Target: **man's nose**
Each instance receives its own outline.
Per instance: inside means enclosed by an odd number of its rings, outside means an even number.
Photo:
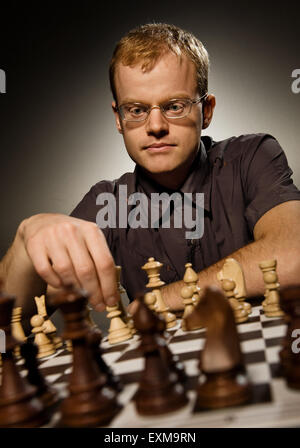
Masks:
[[[146,129],[148,134],[151,135],[165,135],[169,130],[169,124],[167,120],[163,115],[161,110],[160,110],[159,106],[153,106],[151,109],[147,118],[146,125]]]

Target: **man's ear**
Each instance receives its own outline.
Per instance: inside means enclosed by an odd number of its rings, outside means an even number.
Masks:
[[[123,132],[122,128],[121,123],[120,117],[117,108],[116,103],[114,100],[112,103],[112,109],[114,113],[115,117],[116,125],[118,132],[122,134]]]
[[[216,103],[216,99],[214,95],[210,94],[211,95],[207,95],[203,103],[202,108],[202,129],[204,129],[208,127],[212,119],[214,110]]]

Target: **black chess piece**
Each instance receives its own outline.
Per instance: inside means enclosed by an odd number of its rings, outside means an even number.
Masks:
[[[156,320],[156,324],[158,343],[159,349],[163,358],[167,365],[178,377],[179,382],[185,386],[187,382],[187,376],[185,372],[183,363],[179,359],[178,355],[173,354],[168,345],[165,338],[166,330],[166,323],[165,319],[161,316],[153,313]]]
[[[69,394],[62,402],[60,408],[61,414],[61,418],[58,426],[75,427],[91,427],[102,426],[110,422],[120,409],[116,392],[106,384],[107,376],[99,371],[99,367],[95,359],[93,349],[90,344],[88,338],[90,331],[90,327],[86,320],[86,308],[88,299],[88,295],[83,291],[79,291],[68,287],[65,291],[56,294],[49,298],[49,303],[54,306],[59,308],[63,315],[65,323],[64,331],[62,335],[65,340],[71,340],[73,360],[72,365],[72,372],[69,377],[69,381],[68,388]]]
[[[197,395],[195,406],[196,411],[203,409],[212,409],[238,405],[249,402],[251,398],[252,391],[251,386],[247,378],[233,311],[231,306],[221,290],[215,287],[207,287],[200,301],[193,312],[186,317],[186,325],[188,329],[197,325],[202,326],[206,328],[206,337],[205,344],[200,356],[199,365],[201,373],[196,391]]]
[[[4,330],[6,337],[6,352],[2,354],[2,376],[0,390],[0,427],[21,428],[26,428],[42,426],[48,422],[50,417],[46,411],[41,401],[36,396],[37,388],[31,385],[20,374],[14,356],[14,349],[20,343],[11,335],[11,323],[12,311],[15,301],[14,297],[1,293],[0,296],[0,329]]]
[[[41,400],[45,408],[51,410],[58,404],[59,399],[58,394],[54,388],[48,383],[41,373],[39,369],[39,365],[37,357],[38,352],[38,348],[34,341],[29,339],[25,342],[21,344],[20,351],[21,355],[24,360],[24,366],[27,370],[27,376],[26,378],[28,382],[37,388],[36,396]]]
[[[178,377],[170,367],[163,357],[159,345],[161,341],[161,337],[157,328],[157,318],[149,308],[141,300],[133,317],[135,328],[139,331],[141,338],[140,351],[144,354],[145,360],[145,366],[139,381],[139,386],[134,398],[137,411],[142,415],[157,415],[162,414],[176,410],[186,405],[188,401],[183,385],[178,381]]]
[[[89,334],[87,335],[88,343],[91,347],[94,355],[94,359],[95,359],[99,368],[100,372],[107,375],[106,384],[112,388],[117,392],[119,392],[124,388],[120,380],[119,376],[114,374],[109,366],[107,365],[102,356],[102,351],[100,346],[102,338],[101,329],[95,328],[91,328]]]

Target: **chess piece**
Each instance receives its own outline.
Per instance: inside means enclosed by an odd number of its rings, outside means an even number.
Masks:
[[[167,330],[172,328],[176,325],[177,321],[176,317],[173,313],[169,312],[169,308],[166,305],[163,299],[161,292],[161,287],[165,284],[160,278],[160,273],[159,275],[160,270],[163,265],[152,257],[148,259],[148,262],[141,268],[146,271],[149,280],[146,286],[148,288],[152,288],[152,292],[156,295],[156,304],[155,309],[157,313],[162,315],[166,322],[166,326]]]
[[[113,389],[117,392],[120,392],[123,388],[123,386],[118,375],[115,375],[109,366],[107,365],[102,356],[102,351],[100,346],[102,338],[101,329],[93,327],[87,337],[88,344],[90,345],[95,360],[99,368],[100,374],[106,375],[105,384]]]
[[[156,313],[156,297],[154,293],[152,292],[147,292],[144,296],[144,300],[145,304],[149,307],[149,309],[155,313]]]
[[[70,340],[66,340],[65,342],[67,350],[71,353],[73,349],[72,346],[72,342]]]
[[[159,340],[159,348],[162,357],[166,363],[168,368],[176,374],[180,383],[184,385],[187,381],[187,377],[185,372],[183,363],[179,359],[178,355],[174,355],[169,348],[167,342],[166,342],[169,336],[166,330],[166,323],[164,319],[159,315],[155,313],[155,304],[156,300],[155,295],[151,292],[144,294],[144,298],[139,299],[144,301],[144,302],[152,312],[156,321],[156,326],[157,336]]]
[[[157,329],[157,317],[141,300],[133,317],[135,326],[141,336],[141,342],[140,349],[144,355],[145,359],[145,366],[140,378],[138,389],[134,397],[135,405],[138,413],[142,415],[158,415],[173,411],[185,406],[188,402],[183,385],[178,382],[178,378],[163,359],[159,347],[160,341]]]
[[[107,375],[106,384],[111,387],[119,393],[123,388],[119,377],[113,373],[109,366],[107,365],[102,356],[101,344],[102,338],[102,333],[100,329],[96,324],[92,318],[90,313],[91,309],[87,304],[86,311],[86,321],[90,327],[90,331],[87,336],[88,343],[91,347],[94,357],[99,368],[101,374]]]
[[[203,296],[193,312],[186,317],[187,329],[191,323],[193,326],[197,321],[206,328],[206,338],[204,347],[200,354],[199,367],[201,371],[201,375],[199,379],[199,384],[196,390],[197,394],[195,410],[220,408],[245,403],[250,400],[251,394],[251,388],[246,375],[239,339],[232,308],[229,302],[222,292],[222,291],[215,287],[207,287],[204,291]]]
[[[285,337],[282,342],[282,348],[279,354],[283,370],[283,374],[286,379],[288,387],[300,390],[300,311],[300,286],[291,286],[281,289],[280,306],[288,318],[288,323]]]
[[[276,270],[277,260],[268,260],[260,263],[259,266],[263,274],[263,278],[265,283],[265,299],[262,303],[263,308],[264,312],[267,317],[282,317],[284,313],[280,308],[280,299],[279,290],[280,286],[277,275]]]
[[[91,329],[98,329],[98,327],[94,320],[93,319],[91,315],[92,307],[88,304],[87,303],[86,310],[86,320]],[[99,330],[100,332],[100,329]]]
[[[181,295],[183,299],[184,306],[185,306],[181,324],[181,327],[183,331],[187,331],[186,324],[186,318],[189,314],[193,312],[195,307],[194,303],[198,303],[198,297],[196,300],[192,300],[195,295],[195,288],[192,286],[184,286],[181,290]],[[192,330],[197,330],[202,327],[197,325],[194,327],[190,328],[190,332]]]
[[[116,344],[132,338],[132,333],[125,322],[120,318],[121,312],[118,304],[115,305],[110,307],[108,305],[106,308],[107,313],[107,318],[111,319],[110,326],[108,332],[108,340],[110,344]]]
[[[196,305],[200,299],[201,289],[200,287],[199,289],[198,282],[199,278],[197,273],[193,270],[192,265],[191,263],[186,263],[185,266],[185,273],[183,279],[185,286],[189,286],[192,287],[193,291],[192,301],[194,305]]]
[[[121,270],[121,266],[115,266],[116,276],[117,288],[120,294],[120,298],[122,294],[125,293],[125,289],[122,286],[120,282]],[[126,325],[128,322],[128,317],[123,303],[121,299],[119,302],[119,308],[121,312],[120,317],[124,322]]]
[[[57,336],[56,332],[56,328],[53,323],[50,319],[48,315],[46,310],[45,295],[43,295],[39,297],[37,296],[34,297],[37,308],[38,314],[43,317],[44,321],[43,328],[43,330],[46,335],[52,342],[56,350],[61,347],[63,343],[61,338]]]
[[[63,315],[65,326],[62,336],[66,340],[71,340],[73,349],[72,372],[69,377],[68,391],[68,395],[62,402],[60,407],[61,413],[61,419],[58,426],[75,427],[91,427],[102,426],[109,423],[120,409],[117,399],[115,390],[106,385],[107,376],[100,371],[95,356],[94,349],[91,345],[89,338],[91,332],[91,328],[86,319],[86,308],[88,301],[88,295],[83,291],[74,289],[70,287],[64,291],[60,292],[49,298],[49,303],[55,307],[59,308]]]
[[[127,312],[122,301],[122,295],[126,292],[120,282],[121,270],[121,266],[116,266],[116,273],[117,287],[121,298],[119,302],[119,308],[121,312],[120,318],[121,318],[130,330],[132,334],[132,335],[136,334],[136,330],[134,327],[132,316]]]
[[[55,349],[53,344],[51,341],[44,332],[43,329],[44,320],[43,317],[38,314],[32,317],[30,321],[32,327],[32,332],[35,336],[34,338],[34,342],[37,346],[38,347],[38,351],[37,358],[42,358],[48,356],[49,356],[55,353]]]
[[[250,304],[246,300],[247,293],[245,279],[243,270],[241,265],[238,261],[233,258],[226,258],[222,268],[217,275],[218,280],[222,283],[222,280],[228,279],[234,281],[235,285],[233,298],[237,299],[240,303],[245,311],[248,315],[252,312],[252,308]]]
[[[13,337],[18,341],[20,341],[20,343],[25,342],[27,339],[24,332],[21,322],[22,318],[22,307],[14,307],[12,311],[11,329]],[[20,345],[17,345],[15,349],[15,356],[19,358],[21,356],[20,353]]]
[[[2,375],[0,389],[0,427],[19,428],[25,428],[43,426],[49,419],[42,403],[36,396],[36,388],[28,383],[27,380],[20,375],[14,356],[14,348],[18,345],[18,341],[12,336],[11,325],[11,319],[15,298],[0,292],[0,329],[4,331],[6,336],[6,342],[5,353],[2,353]]]
[[[37,356],[38,352],[38,347],[33,341],[27,341],[21,344],[20,350],[21,354],[24,360],[24,365],[27,370],[27,376],[26,378],[29,383],[37,388],[36,395],[42,402],[45,408],[51,410],[57,404],[59,399],[56,391],[45,379],[41,373],[38,366]]]
[[[235,298],[234,292],[235,286],[235,282],[231,280],[227,279],[225,279],[221,281],[222,288],[234,312],[234,315],[236,323],[240,323],[245,322],[248,320],[248,316],[249,316],[247,309]]]

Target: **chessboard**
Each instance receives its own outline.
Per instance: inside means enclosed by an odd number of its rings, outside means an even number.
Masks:
[[[167,343],[173,354],[177,355],[184,365],[187,376],[188,404],[179,410],[162,415],[148,417],[139,415],[136,410],[134,400],[134,394],[138,387],[139,378],[144,366],[144,359],[139,350],[140,338],[136,333],[131,339],[118,344],[111,345],[105,336],[102,340],[101,344],[104,360],[119,377],[124,387],[118,396],[121,407],[120,411],[106,428],[148,428],[152,427],[169,428],[222,428],[239,427],[248,428],[271,427],[300,427],[300,391],[288,388],[282,374],[279,359],[279,352],[282,340],[286,333],[286,325],[284,319],[279,317],[271,318],[266,317],[261,306],[252,306],[252,312],[247,322],[237,325],[241,348],[244,358],[247,374],[252,386],[252,394],[251,401],[247,404],[215,410],[202,410],[196,412],[194,408],[195,396],[195,390],[199,377],[198,363],[200,354],[205,342],[205,329],[185,332],[181,328],[181,320],[177,319],[177,325],[167,331]],[[67,348],[63,347],[54,354],[40,360],[40,370],[50,384],[55,388],[62,399],[68,394],[67,387],[68,379],[71,369],[72,354]],[[45,427],[57,427],[60,416],[59,407],[54,413],[51,420]],[[21,359],[18,364],[22,376],[27,376]]]

